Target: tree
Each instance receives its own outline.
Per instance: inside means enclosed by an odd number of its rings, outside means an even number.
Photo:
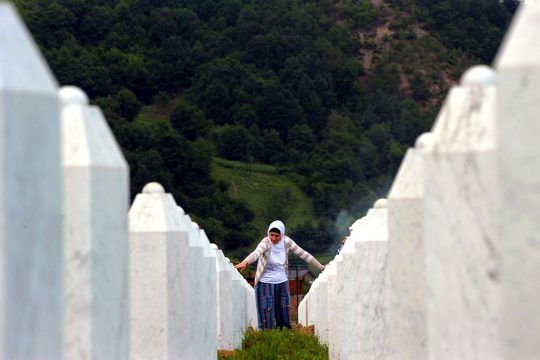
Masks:
[[[320,253],[327,250],[331,242],[331,236],[326,230],[323,226],[317,226],[310,223],[304,223],[291,230],[290,235],[301,247],[310,252]]]
[[[286,161],[286,151],[285,146],[282,141],[278,132],[274,129],[267,129],[263,131],[261,142],[262,150],[262,156],[261,160],[270,163],[280,163]]]
[[[235,160],[247,160],[251,154],[251,143],[254,141],[249,131],[241,125],[225,125],[216,129],[213,135],[215,138],[218,154],[228,159]]]
[[[194,140],[197,138],[206,136],[212,124],[204,115],[203,111],[194,105],[184,100],[174,109],[170,117],[171,125],[184,137],[189,140]]]
[[[123,117],[129,121],[133,121],[135,117],[141,110],[141,105],[136,96],[131,90],[124,88],[116,93],[115,100],[116,100],[118,113]]]
[[[305,122],[303,110],[299,105],[297,101],[289,91],[277,84],[272,84],[264,88],[262,95],[257,104],[257,113],[259,121],[259,127],[263,129],[274,129],[279,132],[282,139],[286,138],[289,128],[295,125],[300,124]]]
[[[128,153],[128,159],[131,165],[130,167],[131,173],[131,193],[132,197],[141,192],[145,185],[150,182],[159,182],[167,191],[171,191],[174,187],[173,176],[167,171],[162,157],[160,153],[153,149],[130,153]]]
[[[288,135],[288,144],[290,148],[297,150],[304,153],[309,152],[313,149],[316,143],[316,139],[310,127],[305,124],[300,125],[295,125],[290,128]]]
[[[413,78],[411,82],[411,88],[413,95],[414,99],[418,100],[419,101],[423,101],[427,100],[430,94],[424,81],[422,77],[422,75],[417,72],[415,72],[413,76]]]

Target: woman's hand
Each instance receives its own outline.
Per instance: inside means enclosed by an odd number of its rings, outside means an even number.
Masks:
[[[245,270],[248,265],[247,261],[243,260],[245,261],[243,261],[236,265],[234,267],[240,271],[240,272],[244,270]]]

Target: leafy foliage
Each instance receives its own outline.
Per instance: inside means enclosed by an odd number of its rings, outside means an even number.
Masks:
[[[518,0],[493,1],[489,0],[463,0],[457,1],[445,0],[400,0],[395,2],[403,6],[414,6],[418,7],[416,14],[421,21],[427,24],[428,28],[433,31],[445,46],[451,49],[460,49],[475,57],[484,63],[490,64],[495,55],[501,39],[513,13],[519,4]]]
[[[14,0],[60,83],[80,86],[103,109],[131,167],[131,194],[137,194],[148,181],[159,181],[208,233],[211,240],[227,250],[246,249],[265,230],[262,224],[279,217],[294,224],[289,228],[300,244],[321,253],[343,236],[335,233],[335,214],[346,212],[357,219],[374,201],[386,193],[403,154],[419,134],[428,129],[448,86],[474,61],[490,62],[513,12],[513,1],[483,0],[388,0],[389,7],[374,7],[369,1],[229,0],[52,0],[48,1]],[[230,195],[231,180],[212,176],[213,157],[217,155],[225,159],[274,165],[275,172],[285,174],[292,183],[266,199],[266,212],[256,212],[265,219],[255,219],[254,205]],[[317,222],[309,215],[298,221],[292,210],[283,205],[296,187],[309,196]],[[434,34],[423,36],[420,27]],[[383,37],[377,35],[380,30],[387,31]]]

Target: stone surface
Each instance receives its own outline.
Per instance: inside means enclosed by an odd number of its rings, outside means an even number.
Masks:
[[[100,110],[88,104],[88,99],[81,90],[71,87],[64,87],[59,91],[62,104],[61,122],[63,145],[64,212],[64,356],[68,359],[127,359],[129,354],[128,347],[129,315],[128,286],[128,228],[127,217],[129,197],[128,170],[127,164]]]
[[[426,253],[428,296],[427,300],[428,348],[429,359],[501,359],[497,327],[499,293],[498,282],[500,273],[499,250],[496,229],[496,211],[497,169],[495,153],[496,132],[495,125],[496,90],[494,85],[471,84],[452,88],[433,128],[434,144],[425,154],[426,171],[425,178],[424,238]]]
[[[130,356],[134,359],[192,359],[193,344],[185,327],[189,322],[189,289],[189,280],[195,278],[191,272],[194,267],[190,261],[189,233],[186,229],[191,226],[178,216],[178,209],[171,194],[146,192],[136,196],[129,212],[129,230],[130,252],[129,264],[131,305],[130,310],[131,329],[130,334]]]
[[[540,283],[536,280],[540,275],[540,194],[538,187],[540,180],[540,143],[537,138],[540,133],[540,123],[538,119],[540,99],[540,48],[537,44],[540,36],[540,4],[536,1],[522,1],[496,59],[496,68],[498,72],[498,88],[499,100],[497,104],[498,147],[497,155],[500,166],[499,172],[501,191],[500,218],[499,226],[501,254],[501,259],[503,270],[500,277],[502,288],[500,329],[501,329],[503,353],[506,359],[540,359]]]
[[[341,334],[340,330],[344,329],[339,322],[340,317],[343,313],[340,307],[343,301],[342,296],[343,280],[340,273],[343,265],[343,254],[341,253],[336,255],[334,259],[327,264],[324,271],[326,273],[328,285],[327,286],[327,303],[329,304],[327,314],[327,339],[326,343],[329,349],[329,353],[335,351],[337,342]]]
[[[189,235],[187,243],[182,244],[185,248],[185,257],[183,258],[181,271],[183,275],[181,292],[183,293],[182,315],[183,325],[179,335],[186,342],[182,345],[186,360],[198,358],[205,359],[217,352],[217,346],[216,293],[216,270],[215,259],[211,257],[208,240],[201,237],[201,231],[198,225],[192,221],[189,215],[183,214],[181,208],[177,208],[177,215],[181,225],[181,230]]]
[[[234,307],[231,294],[232,288],[232,271],[226,262],[225,257],[222,251],[216,249],[217,292],[217,348],[221,350],[231,350],[235,349],[235,345],[233,339],[232,315]]]
[[[307,311],[307,324],[308,326],[312,325],[317,326],[317,320],[318,310],[317,301],[319,297],[319,282],[320,274],[312,284],[310,288],[310,294],[308,306]]]
[[[199,244],[203,249],[203,259],[195,264],[198,268],[198,272],[196,277],[199,284],[197,291],[198,295],[194,297],[194,304],[193,313],[199,329],[201,338],[204,342],[197,353],[197,358],[206,359],[214,358],[217,351],[217,311],[217,288],[215,285],[217,281],[216,263],[215,254],[210,248],[210,243],[206,235],[205,231],[197,227]],[[201,286],[201,284],[207,284],[207,286]]]
[[[359,238],[359,234],[364,230],[368,220],[365,216],[353,223],[350,227],[351,235],[345,243],[339,255],[334,258],[335,268],[335,274],[331,275],[332,280],[330,283],[329,295],[334,298],[331,300],[334,305],[332,310],[333,314],[329,314],[328,320],[329,326],[329,350],[330,358],[335,359],[340,359],[342,355],[342,349],[346,346],[347,338],[351,332],[353,327],[353,321],[350,321],[350,312],[340,310],[344,308],[348,309],[352,308],[357,301],[348,297],[352,292],[350,288],[346,289],[346,287],[355,286],[355,279],[353,273],[356,267],[354,260],[356,248],[355,244]]]
[[[0,161],[2,170],[0,188],[0,271],[0,359],[60,359],[62,355],[62,201],[58,85],[26,28],[10,3],[2,2],[0,8]]]
[[[233,268],[232,273],[233,302],[235,305],[232,316],[232,322],[234,331],[233,334],[233,342],[236,348],[241,348],[242,341],[245,331],[247,327],[245,323],[245,319],[244,314],[246,310],[245,298],[245,294],[241,284],[245,281],[237,270]],[[232,264],[229,261],[229,263],[232,268]]]
[[[460,80],[460,84],[465,86],[472,85],[496,85],[496,74],[490,66],[484,65],[477,65],[472,67],[465,71]]]
[[[247,304],[246,304],[248,308],[248,327],[251,327],[256,330],[258,329],[258,316],[256,307],[256,303],[255,290],[247,281],[244,283],[247,290]]]
[[[388,236],[387,223],[387,208],[370,209],[366,217],[366,223],[364,231],[353,231],[348,241],[352,239],[355,247],[351,262],[354,265],[350,273],[350,286],[344,285],[343,299],[354,299],[354,305],[349,308],[349,312],[345,318],[344,328],[345,332],[341,338],[340,359],[378,359],[382,358],[385,340],[385,320],[387,304],[385,280]],[[345,262],[348,260],[345,254]]]
[[[315,335],[319,337],[320,341],[324,344],[328,344],[328,277],[329,271],[325,270],[325,271],[319,275],[318,288],[318,292],[316,301],[317,307],[317,313],[315,325]]]
[[[388,268],[387,275],[388,297],[388,331],[387,344],[385,348],[385,358],[394,359],[427,359],[427,325],[426,321],[427,301],[427,288],[425,256],[425,245],[423,237],[424,162],[422,149],[409,149],[406,153],[389,193],[388,200]]]
[[[307,294],[305,294],[302,299],[298,305],[298,323],[301,325],[306,326],[307,324],[307,309],[306,305],[308,301],[306,298],[307,298]]]
[[[317,279],[315,279],[312,284],[307,294],[304,295],[304,297],[298,306],[298,322],[304,326],[309,326],[314,324],[311,318],[311,306],[310,302],[312,294],[313,294],[312,290],[317,282]]]
[[[350,339],[350,335],[353,330],[355,319],[351,319],[351,311],[356,305],[356,299],[351,299],[353,291],[350,287],[356,285],[355,272],[358,264],[355,262],[356,252],[356,243],[360,238],[359,234],[366,231],[369,220],[366,215],[356,221],[349,227],[350,231],[349,238],[344,245],[340,253],[335,259],[336,265],[336,282],[332,284],[332,291],[335,293],[337,308],[344,308],[350,311],[336,311],[336,316],[331,322],[331,331],[329,349],[331,359],[341,359],[344,353],[344,349],[349,341],[357,341],[357,337]]]

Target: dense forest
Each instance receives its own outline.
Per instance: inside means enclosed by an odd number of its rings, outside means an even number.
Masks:
[[[378,197],[385,196],[405,151],[419,134],[429,129],[448,89],[469,65],[491,62],[517,5],[516,1],[482,0],[389,0],[385,1],[275,0],[13,0],[60,83],[80,86],[103,111],[130,165],[132,197],[149,181],[158,181],[207,232],[211,240],[238,257],[265,232],[253,226],[254,212],[243,200],[229,196],[228,184],[211,177],[211,165],[216,158],[275,165],[276,176],[285,176],[299,186],[312,201],[318,221],[305,223],[291,230],[293,236],[308,250],[320,253],[330,249],[337,237],[335,226],[338,213],[347,221],[359,217]],[[278,199],[267,205],[279,209],[286,205]]]

